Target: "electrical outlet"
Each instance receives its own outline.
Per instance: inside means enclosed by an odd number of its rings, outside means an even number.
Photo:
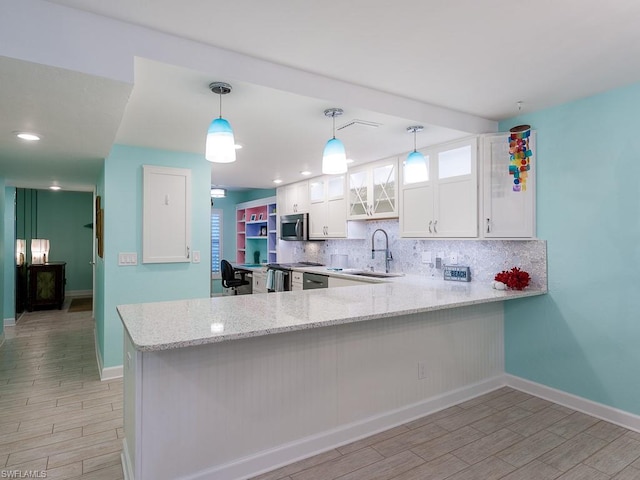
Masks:
[[[450,255],[450,265],[457,265],[458,263],[458,253],[456,252],[451,252]]]
[[[426,378],[426,362],[419,362],[418,365],[418,379],[421,380]]]

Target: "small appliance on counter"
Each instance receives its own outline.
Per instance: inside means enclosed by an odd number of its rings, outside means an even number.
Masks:
[[[334,270],[340,270],[348,268],[348,254],[331,254],[330,261],[330,268]]]

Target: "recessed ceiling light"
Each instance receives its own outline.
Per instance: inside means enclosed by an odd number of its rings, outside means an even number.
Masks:
[[[244,147],[240,144],[237,144],[237,142],[234,146],[235,149],[238,150],[243,148]]]
[[[37,141],[41,139],[41,136],[34,133],[28,132],[14,132],[18,138],[28,141]]]
[[[57,185],[53,185],[49,187],[50,190],[54,190],[56,191],[61,189],[61,187]]]
[[[354,161],[353,159],[349,159],[349,157],[346,161],[346,163],[353,163]]]
[[[278,184],[282,183],[283,181],[280,179],[275,179],[274,178],[273,183]]]
[[[309,171],[305,170],[306,171],[301,171],[300,174],[304,176],[312,175],[310,174],[313,172]]]

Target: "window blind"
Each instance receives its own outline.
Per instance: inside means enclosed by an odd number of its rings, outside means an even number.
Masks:
[[[222,209],[211,209],[211,272],[214,274],[220,274],[220,264],[222,257]]]

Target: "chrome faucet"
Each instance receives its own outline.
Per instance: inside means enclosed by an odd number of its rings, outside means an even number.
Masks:
[[[371,248],[372,254],[372,259],[375,259],[375,252],[380,250],[376,250],[374,242],[376,233],[381,231],[385,237],[385,250],[384,248],[385,256],[385,272],[389,274],[390,266],[390,262],[393,258],[391,253],[389,249],[389,242],[388,235],[385,230],[379,228],[374,231],[372,235],[372,250]]]

